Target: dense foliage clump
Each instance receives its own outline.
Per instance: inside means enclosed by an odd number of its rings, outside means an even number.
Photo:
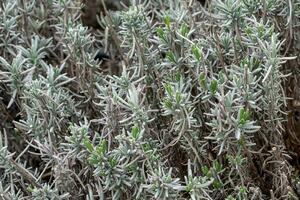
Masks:
[[[298,199],[300,187],[297,171],[297,151],[291,147],[299,145],[289,139],[289,134],[294,135],[292,122],[287,123],[292,95],[297,74],[295,63],[297,51],[297,30],[300,14],[300,2],[291,0],[214,0],[210,1],[180,0],[133,0],[129,2],[109,1],[81,2],[69,0],[16,0],[2,0],[0,8],[0,126],[0,199],[142,199],[215,199],[239,200],[250,199]]]

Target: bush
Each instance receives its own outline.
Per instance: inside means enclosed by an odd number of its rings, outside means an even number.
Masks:
[[[170,0],[154,1],[132,1],[120,11],[121,4],[116,1],[117,8],[112,9],[101,0],[96,4],[102,12],[97,18],[97,29],[85,27],[84,19],[79,17],[84,6],[77,1],[64,0],[18,1],[4,0],[1,5],[0,28],[0,93],[1,124],[0,145],[0,195],[2,199],[190,199],[298,199],[296,167],[291,165],[283,136],[287,133],[286,127],[288,103],[286,83],[292,70],[286,61],[293,60],[293,35],[298,22],[300,8],[298,2],[279,0],[214,0],[210,2]]]

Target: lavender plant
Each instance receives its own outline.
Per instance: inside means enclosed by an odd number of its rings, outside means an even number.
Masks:
[[[293,154],[286,146],[285,140],[288,103],[286,80],[291,79],[288,62],[295,59],[294,32],[298,27],[300,4],[294,1],[270,0],[263,1],[215,0],[202,4],[198,1],[163,0],[159,1],[134,0],[122,3],[100,0],[94,5],[101,5],[95,11],[99,26],[88,27],[80,18],[90,1],[16,1],[2,0],[0,7],[0,59],[0,108],[1,112],[0,149],[0,199],[193,199],[298,199],[297,178],[293,174],[296,168],[290,158]],[[109,5],[118,5],[118,11]]]

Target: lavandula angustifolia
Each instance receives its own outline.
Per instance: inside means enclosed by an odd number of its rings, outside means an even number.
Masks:
[[[79,125],[75,124],[71,124],[69,127],[70,132],[70,136],[66,136],[66,142],[61,144],[61,147],[63,150],[68,152],[78,159],[82,161],[86,158],[86,142],[90,140],[90,122],[88,122],[86,118],[85,120],[82,124],[80,121]],[[96,133],[95,136],[97,135]]]
[[[0,17],[0,24],[1,22],[0,33],[1,38],[0,51],[2,56],[7,59],[11,59],[11,56],[15,56],[15,51],[14,47],[18,42],[22,41],[22,39],[17,37],[21,34],[17,31],[18,27],[17,24],[17,20],[19,16],[17,11],[14,8],[16,4],[16,2],[14,3],[10,1],[4,1],[1,6],[0,10],[2,14]]]
[[[99,90],[99,95],[98,95],[100,102],[99,106],[105,106],[103,112],[103,119],[99,119],[99,122],[105,124],[103,136],[105,136],[100,144],[103,150],[103,145],[107,141],[108,146],[106,148],[110,149],[114,146],[110,141],[112,137],[115,137],[119,144],[119,146],[104,154],[107,156],[95,156],[98,154],[103,154],[105,150],[99,151],[92,151],[91,163],[96,167],[95,173],[101,175],[105,189],[109,188],[112,193],[113,199],[118,199],[120,195],[124,195],[124,191],[128,190],[131,186],[135,185],[132,192],[135,195],[139,187],[138,186],[144,179],[141,177],[144,172],[139,171],[142,167],[142,162],[146,164],[151,161],[147,159],[147,155],[153,155],[148,151],[152,152],[155,145],[152,147],[148,143],[143,141],[142,134],[145,134],[145,129],[146,125],[149,121],[147,111],[145,112],[142,106],[143,102],[140,96],[144,95],[137,91],[142,89],[134,86],[143,80],[143,78],[137,80],[131,79],[135,76],[130,77],[130,73],[124,68],[121,77],[111,77],[110,84],[112,91],[107,90],[103,87],[98,86]],[[123,117],[117,122],[112,116],[113,112],[117,118]],[[131,132],[126,132],[124,128],[128,129],[132,124],[132,128]],[[122,113],[117,112],[116,108],[122,110]],[[119,177],[118,173],[122,173],[123,175]],[[138,76],[138,72],[132,74]],[[125,100],[121,98],[125,96]],[[121,184],[122,182],[123,186],[117,184]],[[100,150],[98,147],[95,148]]]
[[[64,41],[63,46],[63,52],[68,55],[69,55],[67,65],[69,66],[71,62],[75,64],[69,70],[71,75],[76,77],[76,85],[77,90],[80,90],[81,95],[85,96],[83,100],[86,102],[90,102],[92,99],[87,97],[94,97],[93,91],[95,75],[97,68],[97,61],[93,59],[93,56],[95,51],[92,44],[95,42],[95,38],[88,33],[87,28],[82,26],[82,24],[75,24],[70,21],[69,20],[66,29],[66,31],[62,28],[59,34],[62,36]],[[61,26],[63,23],[61,21]]]
[[[282,132],[280,123],[283,123],[283,118],[279,117],[277,113],[282,116],[281,110],[284,102],[284,94],[280,87],[280,81],[284,77],[279,70],[282,59],[280,57],[279,47],[282,43],[277,40],[277,36],[273,32],[273,28],[267,23],[257,22],[255,18],[244,18],[243,23],[239,23],[239,27],[235,27],[235,32],[240,34],[237,39],[241,46],[248,48],[248,51],[252,52],[252,58],[247,58],[241,62],[241,68],[244,68],[244,72],[236,77],[232,77],[232,72],[236,74],[239,70],[234,67],[230,67],[228,79],[224,84],[220,85],[220,92],[224,94],[228,91],[226,97],[217,101],[219,105],[224,103],[221,109],[223,112],[229,109],[238,109],[237,104],[233,107],[232,103],[237,103],[244,106],[240,107],[237,111],[238,127],[244,126],[248,128],[251,134],[256,135],[263,134],[268,128],[263,128],[266,123],[274,123],[272,127],[272,135],[266,137],[273,141],[273,137],[277,138],[280,136],[274,133]],[[241,153],[244,151],[248,158],[249,166],[253,165],[249,152],[250,149],[256,149],[252,141],[251,136],[246,136],[240,137],[240,127],[237,133],[235,130],[235,135],[239,141],[236,151],[232,149],[226,153],[230,155],[230,151]],[[240,17],[240,10],[230,9],[231,1],[226,1],[216,6],[222,15],[228,15],[227,20],[228,24],[224,24],[224,29],[229,28],[230,24],[229,22],[233,22]],[[276,113],[269,114],[255,123],[258,125],[253,125],[254,122],[248,121],[249,117],[254,116],[261,111],[261,110],[269,109]],[[230,129],[216,131],[223,136],[217,140],[221,141],[225,137],[229,137]],[[214,111],[210,114],[217,116],[217,120],[212,122],[221,122],[226,112],[222,114]],[[272,82],[272,89],[265,90],[268,77]],[[248,8],[234,0],[234,4],[238,4],[241,10]],[[225,120],[226,123],[235,119],[229,112],[230,120]],[[234,59],[239,58],[236,49],[234,51]],[[246,175],[240,175],[240,181],[244,184],[243,177]],[[224,125],[216,126],[214,127],[230,127]],[[226,150],[230,150],[230,146],[227,146]],[[278,121],[274,122],[273,117]],[[233,143],[227,142],[228,145]],[[235,19],[231,19],[234,15]],[[274,76],[270,78],[270,74]],[[230,85],[226,85],[228,81]],[[270,98],[274,99],[271,102]],[[280,143],[277,139],[277,144]],[[239,173],[246,173],[239,171]],[[243,95],[241,96],[235,96],[236,95]],[[271,62],[273,64],[267,64]],[[239,85],[243,82],[243,85]],[[272,48],[267,47],[272,46]]]
[[[13,185],[4,184],[3,180],[1,180],[0,185],[0,197],[5,200],[16,200],[25,198],[23,196],[23,195],[22,191],[20,189],[16,189]],[[3,185],[7,186],[8,187],[4,187]]]
[[[34,67],[37,70],[46,64],[44,60],[47,55],[47,50],[53,47],[51,39],[40,38],[38,35],[34,35],[31,40],[30,43],[31,46],[29,48],[25,48],[22,46],[18,46],[17,49],[18,50],[20,51],[23,57],[28,59],[28,68]]]
[[[0,153],[6,170],[0,169],[0,196],[8,199],[66,199],[70,198],[105,199],[150,199],[154,197],[161,199],[244,199],[291,198],[294,194],[289,181],[291,167],[287,164],[283,142],[281,136],[284,117],[285,95],[280,85],[286,76],[281,67],[287,58],[281,56],[282,51],[289,52],[283,48],[292,45],[299,13],[299,5],[293,1],[275,0],[257,1],[219,0],[207,2],[204,9],[198,1],[165,0],[161,1],[131,1],[132,5],[122,11],[106,12],[98,19],[104,32],[85,28],[79,21],[79,2],[67,0],[39,1],[22,1],[5,1],[1,4],[0,29],[0,52],[2,57],[0,67],[1,93],[10,107],[18,105],[17,114],[6,108],[1,108],[8,116],[5,122],[12,121],[2,130],[7,136],[6,142],[1,143]],[[112,63],[123,70],[119,73],[108,75],[102,67]],[[99,45],[109,57],[103,54],[96,56]]]
[[[57,137],[58,131],[66,130],[68,121],[70,117],[76,113],[75,104],[68,90],[64,88],[64,86],[73,80],[60,73],[63,69],[64,65],[61,66],[61,68],[55,68],[50,65],[44,65],[45,70],[45,76],[39,75],[39,77],[32,81],[25,84],[22,98],[23,100],[24,108],[26,111],[27,117],[26,121],[22,120],[21,123],[27,127],[26,130],[33,135],[41,139],[46,135],[50,133],[52,134],[56,133],[56,134],[51,137]]]
[[[196,121],[193,116],[194,109],[192,104],[190,100],[190,95],[187,91],[188,88],[186,86],[182,77],[181,77],[173,83],[166,82],[164,87],[166,92],[165,93],[165,97],[163,100],[162,106],[163,110],[163,115],[166,116],[170,115],[174,118],[173,119],[171,123],[171,128],[170,132],[177,132],[178,136],[177,141],[176,140],[172,141],[175,143],[171,145],[173,145],[180,140],[181,136],[186,132],[191,129],[193,125],[195,125]]]
[[[179,194],[180,191],[184,189],[184,188],[180,183],[180,182],[179,178],[173,178],[172,175],[172,168],[171,168],[166,172],[163,166],[159,165],[158,169],[154,169],[148,176],[148,184],[145,184],[141,186],[146,193],[145,196],[146,198],[150,198],[151,196],[155,198],[165,200],[171,198],[178,198]],[[149,193],[149,195],[146,194]]]
[[[11,170],[12,167],[10,163],[10,158],[11,160],[12,155],[8,150],[7,142],[8,142],[6,137],[3,137],[3,135],[1,131],[0,134],[0,162],[0,170],[7,171]],[[9,178],[7,177],[8,173],[3,173],[0,177],[0,178],[4,183],[4,179],[5,179]]]
[[[52,199],[60,199],[64,200],[65,199],[69,199],[71,195],[67,194],[60,195],[58,190],[56,189],[52,189],[50,185],[46,184],[41,188],[37,188],[29,189],[32,195],[32,199],[35,200]]]
[[[25,66],[26,60],[21,55],[20,53],[16,58],[14,58],[11,64],[7,62],[4,58],[0,57],[0,61],[1,63],[2,69],[0,72],[2,82],[6,83],[9,87],[10,91],[11,99],[8,105],[8,108],[14,103],[16,98],[19,93],[21,93],[21,88],[23,88],[23,86],[24,80],[26,76],[32,69],[28,69],[26,70]]]
[[[208,168],[204,177],[194,176],[192,161],[188,160],[188,172],[186,177],[185,175],[185,182],[186,186],[185,190],[190,193],[190,198],[193,200],[197,200],[210,197],[206,190],[208,190],[210,185],[213,183],[214,179],[214,178],[205,176],[209,173]]]
[[[143,174],[140,170],[143,164],[146,160],[147,156],[149,152],[142,147],[147,144],[142,141],[142,131],[137,126],[133,126],[131,132],[125,133],[124,128],[122,134],[116,137],[118,142],[118,146],[112,150],[108,151],[109,146],[104,138],[95,146],[87,141],[86,144],[90,153],[89,163],[95,167],[94,175],[99,175],[101,178],[103,186],[105,191],[111,191],[113,199],[117,199],[125,195],[125,191],[132,190],[133,194],[135,195],[139,187],[138,186],[143,180],[144,182]]]
[[[28,89],[33,87],[35,81],[40,83],[34,86],[41,87],[32,89],[40,90],[36,93],[31,100],[37,102],[39,95],[43,93],[40,88],[49,86],[46,80],[42,81],[44,76],[50,79],[49,82],[53,81],[62,84],[56,77],[51,77],[51,70],[55,70],[53,66],[48,66],[43,59],[46,54],[44,50],[47,49],[50,39],[43,40],[36,36],[30,42],[23,34],[20,27],[21,23],[17,23],[16,19],[20,19],[18,9],[13,9],[14,5],[18,7],[19,2],[18,1],[13,4],[9,2],[1,2],[1,10],[4,15],[1,15],[1,34],[6,41],[1,43],[1,54],[6,58],[1,58],[1,65],[0,69],[1,73],[1,82],[5,84],[8,89],[7,93],[11,93],[11,100],[7,107],[11,107],[12,103],[17,103],[22,114],[22,118],[28,122],[24,127],[22,123],[15,121],[16,130],[23,131],[25,129],[31,133],[31,135],[45,134],[45,126],[42,127],[46,120],[41,117],[45,117],[45,113],[50,114],[41,109],[40,105],[44,105],[46,101],[51,105],[51,101],[46,100],[41,102],[41,104],[34,105],[36,110],[32,112],[25,112],[31,109],[32,104],[29,105],[25,103],[28,99]],[[20,159],[14,160],[10,158],[10,162],[13,167],[13,171],[4,173],[7,176],[11,176],[11,193],[14,193],[14,184],[19,184],[18,176],[23,176],[22,180],[23,187],[26,188],[27,184],[26,182],[33,183],[32,181],[37,177],[37,173],[31,174],[26,168],[26,161],[24,164],[20,164]],[[16,137],[16,132],[8,128],[9,134],[9,142],[13,141],[13,137]],[[23,14],[27,12],[32,12],[33,3],[28,8],[26,4],[27,10],[22,10]],[[22,30],[28,33],[33,30],[28,26]],[[27,137],[24,134],[21,140],[25,141]],[[25,44],[28,40],[30,48],[27,48]],[[43,69],[34,70],[37,66]],[[61,87],[57,85],[53,85],[53,87]],[[25,154],[27,147],[22,154]],[[14,199],[12,194],[10,199]],[[9,15],[14,14],[14,17]]]

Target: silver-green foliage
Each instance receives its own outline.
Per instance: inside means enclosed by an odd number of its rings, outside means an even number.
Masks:
[[[287,163],[283,154],[284,145],[281,137],[285,115],[286,99],[282,83],[287,76],[282,70],[282,66],[289,57],[283,57],[282,49],[287,47],[276,21],[282,21],[293,28],[293,17],[298,16],[299,8],[292,1],[274,0],[259,1],[217,0],[210,2],[205,9],[198,2],[174,0],[153,1],[131,0],[131,5],[122,11],[110,12],[98,22],[106,29],[98,32],[84,27],[78,19],[80,5],[75,1],[6,1],[1,2],[0,31],[0,85],[4,110],[12,115],[3,121],[9,125],[3,131],[5,138],[0,137],[0,198],[9,199],[190,199],[248,199],[295,196],[288,179],[291,167]],[[113,58],[114,62],[98,61],[92,59],[100,45]],[[107,74],[104,66],[116,69],[121,73]]]

